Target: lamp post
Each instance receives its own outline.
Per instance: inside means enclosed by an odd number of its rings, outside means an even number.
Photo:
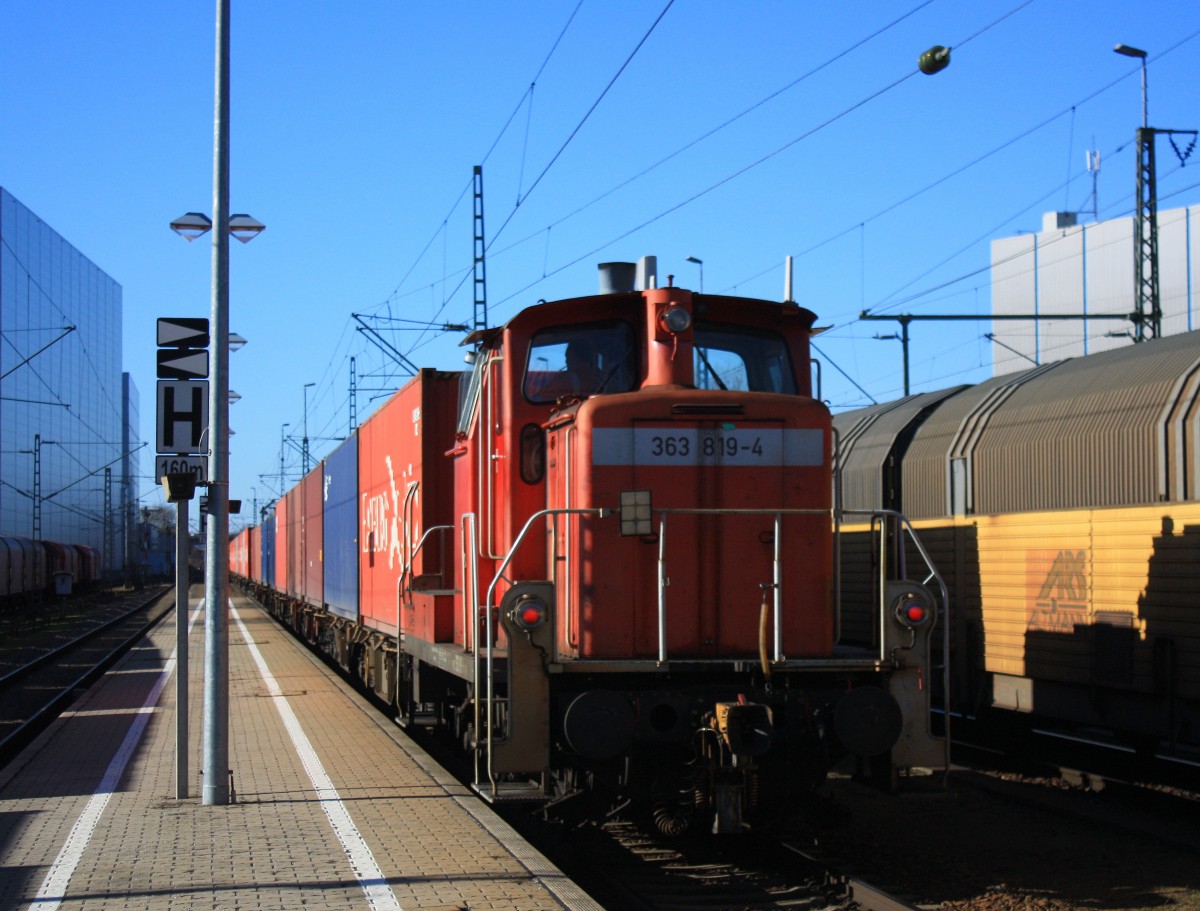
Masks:
[[[229,801],[228,718],[228,481],[229,474],[228,425],[229,243],[229,198],[230,0],[216,0],[217,17],[216,26],[213,211],[217,227],[213,234],[211,325],[214,331],[213,369],[214,379],[210,387],[210,417],[209,512],[205,574],[205,626],[204,725],[202,805],[227,805]]]
[[[1142,100],[1143,128],[1148,127],[1147,80],[1146,60],[1147,56],[1146,51],[1123,44],[1117,44],[1114,48],[1115,53],[1141,60],[1141,90]]]
[[[1113,48],[1116,53],[1141,60],[1142,125],[1136,132],[1137,156],[1136,208],[1133,229],[1134,239],[1134,343],[1160,337],[1162,333],[1162,317],[1159,284],[1156,172],[1155,159],[1155,135],[1160,132],[1169,133],[1174,131],[1153,129],[1148,126],[1148,117],[1146,51],[1120,43]]]
[[[229,440],[229,381],[228,358],[231,343],[240,347],[245,341],[229,333],[229,237],[233,235],[244,244],[263,231],[265,226],[246,214],[229,215],[230,0],[216,0],[213,191],[213,221],[201,213],[190,212],[171,223],[172,229],[190,241],[212,230],[211,330],[212,344],[209,419],[208,514],[205,571],[205,691],[202,804],[223,806],[229,802],[231,772],[228,759],[228,670]]]
[[[699,293],[703,293],[703,261],[697,257],[688,256],[685,261],[698,265],[699,269]]]
[[[302,447],[302,478],[307,476],[309,469],[309,441],[307,425],[308,413],[307,401],[308,389],[316,384],[312,382],[304,384],[304,417]]]

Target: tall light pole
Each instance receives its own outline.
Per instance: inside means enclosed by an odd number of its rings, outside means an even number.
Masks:
[[[697,257],[688,256],[685,261],[698,265],[699,269],[699,293],[703,293],[703,261]]]
[[[213,229],[210,333],[212,340],[209,397],[209,439],[207,544],[205,566],[205,653],[202,804],[207,805],[228,805],[230,794],[228,748],[228,636],[229,430],[228,426],[229,384],[228,356],[231,344],[245,343],[237,336],[231,338],[229,330],[229,235],[246,243],[264,229],[264,225],[247,215],[229,215],[230,0],[216,0],[214,123],[213,220],[201,213],[189,213],[173,222],[170,227],[190,241]]]
[[[230,774],[228,752],[229,460],[229,375],[228,360],[231,342],[229,324],[229,238],[231,234],[244,244],[261,232],[265,225],[247,215],[229,215],[230,0],[216,0],[216,44],[214,110],[213,243],[210,328],[212,333],[211,376],[209,395],[209,482],[206,562],[205,567],[205,629],[204,724],[202,804],[227,805],[230,797]]]
[[[1147,73],[1146,64],[1147,52],[1124,44],[1118,44],[1113,48],[1116,53],[1129,57],[1135,58],[1141,61],[1142,127],[1148,127],[1147,80]]]
[[[302,478],[307,476],[309,469],[309,441],[307,425],[308,413],[307,401],[308,389],[316,384],[312,382],[304,384],[304,417],[302,447]]]
[[[213,209],[215,228],[213,235],[211,326],[214,334],[212,356],[214,381],[210,386],[210,418],[209,515],[205,575],[205,619],[206,641],[202,805],[227,805],[229,801],[228,718],[228,515],[229,484],[228,414],[229,276],[229,194],[230,0],[216,0],[216,32]]]
[[[1146,51],[1119,43],[1114,49],[1115,53],[1141,60],[1142,126],[1136,132],[1137,156],[1136,173],[1137,206],[1134,219],[1134,298],[1135,342],[1145,341],[1149,335],[1156,338],[1161,335],[1161,310],[1159,294],[1157,239],[1157,204],[1154,130],[1148,127]]]

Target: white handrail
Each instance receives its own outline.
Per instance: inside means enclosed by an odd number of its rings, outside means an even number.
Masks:
[[[942,659],[944,714],[944,736],[946,768],[950,767],[951,682],[950,669],[950,618],[951,606],[947,587],[911,522],[905,515],[894,510],[880,509],[876,510],[845,510],[848,514],[865,515],[874,518],[893,518],[908,535],[926,566],[928,573],[921,584],[927,585],[932,581],[936,581],[944,614],[943,633],[943,652]],[[903,556],[903,547],[900,551]]]
[[[655,510],[661,517],[659,525],[658,584],[658,630],[659,642],[658,665],[667,664],[666,631],[666,589],[671,582],[665,571],[666,553],[666,515],[727,515],[736,516],[769,515],[774,518],[774,538],[772,564],[774,661],[784,661],[782,646],[783,624],[782,546],[782,517],[786,515],[805,515],[830,516],[830,509],[787,509],[674,508]]]
[[[498,790],[493,768],[495,695],[494,690],[494,652],[495,642],[492,605],[495,589],[535,522],[552,515],[595,515],[602,518],[615,511],[602,508],[561,508],[541,510],[531,515],[522,528],[508,552],[494,573],[482,605],[485,614],[486,682],[487,733],[486,740],[487,772],[494,799]],[[477,642],[475,657],[475,697],[476,737],[478,737],[480,721],[480,654],[482,649]],[[478,752],[476,748],[475,784],[479,786]]]

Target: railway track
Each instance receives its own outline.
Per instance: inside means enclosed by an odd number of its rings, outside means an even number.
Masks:
[[[75,700],[80,691],[90,685],[151,628],[174,606],[173,594],[165,590],[130,593],[110,603],[99,621],[94,614],[70,624],[65,619],[53,630],[10,646],[7,650],[5,671],[0,677],[0,767],[8,762]]]
[[[810,849],[771,836],[670,838],[627,820],[614,820],[569,831],[538,831],[539,826],[529,820],[516,820],[508,819],[547,856],[606,907],[643,911],[682,911],[696,908],[711,911],[779,911],[802,908],[811,911],[835,911],[853,908],[863,911],[912,911],[911,905],[857,878],[840,873]]]
[[[1120,742],[1109,733],[1008,723],[989,727],[981,723],[957,719],[955,723],[954,754],[958,761],[1008,770],[1032,777],[1059,777],[1071,786],[1102,790],[1109,784],[1197,792],[1196,782],[1200,780],[1200,755],[1167,748],[1157,744],[1132,745]]]
[[[721,837],[701,833],[682,838],[663,837],[655,828],[619,818],[576,825],[546,821],[527,804],[499,804],[493,808],[532,844],[605,907],[625,911],[777,911],[853,909],[857,911],[913,911],[912,906],[863,881],[834,870],[817,856],[771,836]],[[405,732],[440,765],[466,785],[471,779],[471,766],[443,740],[421,728],[408,728]],[[391,719],[395,709],[382,704],[319,650],[295,637]],[[273,617],[277,624],[292,636],[296,633]]]
[[[1169,837],[1184,824],[1176,812],[1137,800],[1136,812],[1109,788],[1098,804],[1095,792],[1026,780],[1005,780],[993,774],[958,770],[947,779],[939,775],[899,797],[835,774],[793,831],[784,836],[663,838],[652,828],[616,818],[572,825],[546,822],[536,814],[509,804],[498,807],[510,824],[606,908],[634,911],[681,911],[685,909],[763,911],[775,909],[895,911],[941,906],[950,911],[1079,911],[1097,906],[1107,894],[1134,894],[1125,911],[1146,911],[1171,903],[1183,911],[1200,911],[1200,888],[1193,880],[1196,850]],[[413,738],[452,774],[466,773],[435,736],[418,731]],[[1132,858],[1114,864],[1111,857]]]

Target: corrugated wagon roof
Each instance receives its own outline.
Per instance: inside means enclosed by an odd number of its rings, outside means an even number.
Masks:
[[[973,456],[976,513],[1084,506],[1132,505],[1168,499],[1173,457],[1167,450],[1164,421],[1176,398],[1194,396],[1192,377],[1200,367],[1200,334],[1191,333],[1063,362],[1015,390],[1009,402],[992,416]]]
[[[1200,332],[1192,332],[996,377],[976,386],[926,394],[834,417],[842,436],[845,504],[849,508],[897,504],[884,502],[887,459],[896,452],[904,457],[899,475],[900,509],[913,519],[960,513],[986,514],[1018,511],[1143,504],[1200,498]]]
[[[949,397],[969,387],[958,386],[950,389],[915,395],[893,402],[835,415],[832,422],[839,435],[839,463],[842,479],[843,508],[850,509],[894,508],[898,505],[888,489],[889,461],[898,445],[903,450],[907,445],[909,436],[922,417]]]
[[[919,429],[904,466],[905,511],[915,517],[945,515],[952,511],[983,513],[1146,503],[1168,498],[1173,467],[1182,456],[1168,451],[1164,420],[1176,400],[1195,397],[1195,375],[1200,365],[1200,333],[1189,333],[994,378],[950,400]],[[1194,438],[1194,415],[1191,430],[1177,435],[1181,443]]]

